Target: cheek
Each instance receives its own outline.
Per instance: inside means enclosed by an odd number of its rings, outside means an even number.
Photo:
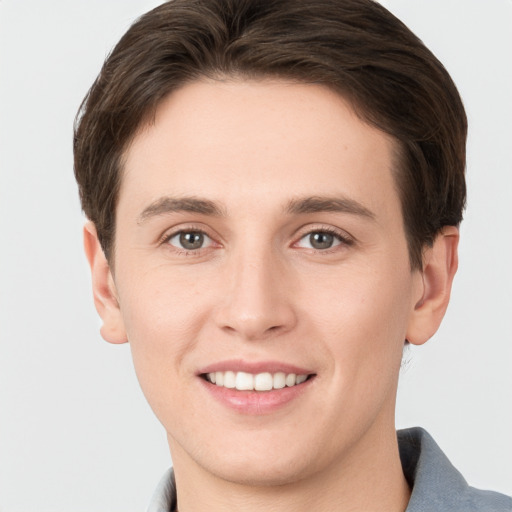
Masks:
[[[403,346],[409,318],[411,298],[411,277],[407,270],[399,272],[390,265],[383,265],[369,268],[351,268],[332,279],[324,281],[323,291],[308,295],[308,315],[315,323],[315,327],[319,332],[319,338],[324,340],[324,351],[329,352],[335,374],[349,386],[359,386],[364,387],[381,383],[385,385],[390,384],[395,378],[400,365]],[[382,271],[375,271],[376,267]]]
[[[311,316],[321,319],[318,325],[324,325],[341,336],[353,336],[356,332],[360,334],[360,342],[371,342],[374,337],[381,339],[392,339],[405,330],[411,302],[411,276],[408,270],[395,270],[393,263],[386,265],[358,266],[354,265],[341,268],[338,272],[322,276],[317,273],[309,277],[302,284],[307,306],[306,310],[312,312]]]
[[[132,278],[124,289],[120,290],[120,299],[121,309],[133,357],[135,369],[142,388],[150,404],[154,406],[163,398],[162,392],[170,387],[176,389],[185,380],[181,377],[191,369],[186,362],[186,355],[193,350],[198,339],[205,308],[201,305],[206,300],[200,290],[200,286],[182,282],[178,279],[169,277],[169,272],[160,271],[148,273],[138,278]]]

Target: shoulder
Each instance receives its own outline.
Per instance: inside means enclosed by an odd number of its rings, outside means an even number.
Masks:
[[[451,463],[431,436],[424,430],[420,428],[403,429],[397,432],[400,454],[404,473],[412,489],[411,498],[406,512],[512,512],[512,498],[496,492],[479,490],[469,486],[461,474]]]
[[[476,489],[472,487],[468,487],[464,502],[468,506],[464,509],[470,511],[495,512],[512,512],[512,498],[497,492]]]

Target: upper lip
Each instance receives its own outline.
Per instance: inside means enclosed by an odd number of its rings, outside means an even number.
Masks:
[[[198,372],[199,375],[216,372],[223,372],[227,371],[240,372],[244,372],[253,374],[266,373],[275,373],[282,372],[287,374],[308,375],[314,373],[310,370],[294,365],[277,361],[246,361],[239,359],[233,359],[210,364],[202,368]]]

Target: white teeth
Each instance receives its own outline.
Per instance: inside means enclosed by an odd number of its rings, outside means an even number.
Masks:
[[[298,375],[293,373],[287,374],[283,372],[277,372],[274,374],[267,372],[256,374],[256,375],[245,372],[236,372],[230,371],[222,372],[218,371],[216,372],[208,373],[206,377],[208,381],[217,386],[244,391],[249,391],[253,390],[260,391],[269,391],[273,389],[282,389],[286,387],[290,387],[301,384],[307,380],[308,374]]]
[[[231,371],[228,371],[224,373],[224,387],[229,388],[235,388],[236,386],[236,377],[235,373]]]
[[[306,381],[307,377],[307,375],[297,375],[296,379],[296,383],[297,385],[302,383]]]
[[[296,383],[296,375],[294,374],[288,374],[286,377],[286,386],[289,387],[294,386]]]
[[[273,385],[273,376],[269,373],[261,373],[254,376],[254,389],[258,391],[267,391],[272,389]]]
[[[283,372],[279,372],[273,375],[273,385],[274,389],[281,389],[285,387],[286,385],[286,376]]]
[[[242,372],[238,372],[236,375],[236,384],[235,386],[237,390],[254,390],[254,380],[253,375],[248,373]]]

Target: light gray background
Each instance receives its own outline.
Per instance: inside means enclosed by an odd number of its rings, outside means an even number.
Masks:
[[[164,433],[144,401],[132,369],[128,346],[111,346],[101,340],[91,296],[88,271],[81,247],[81,217],[72,171],[71,133],[74,113],[109,51],[135,17],[161,2],[146,0],[0,0],[0,499],[0,512],[119,511],[142,511],[160,475],[170,463]],[[512,493],[512,414],[511,255],[512,129],[512,4],[511,0],[390,0],[382,2],[409,25],[443,61],[458,85],[466,105],[470,123],[468,162],[469,204],[462,230],[461,262],[449,311],[441,331],[426,345],[411,352],[411,362],[401,376],[397,426],[423,425],[431,432],[453,462],[473,485]]]

